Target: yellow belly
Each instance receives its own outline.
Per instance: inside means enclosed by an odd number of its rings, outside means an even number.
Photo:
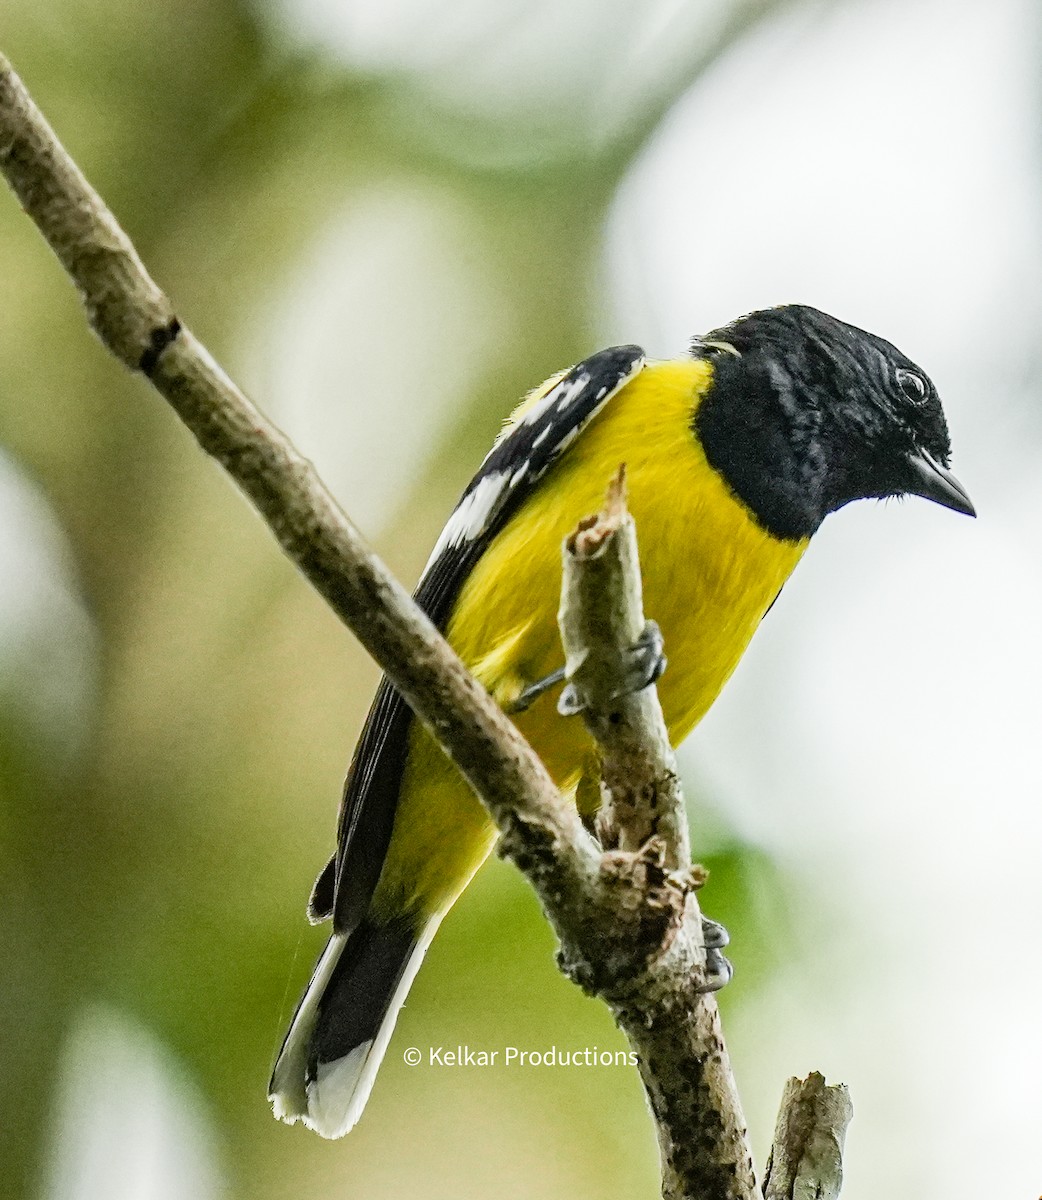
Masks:
[[[736,666],[755,629],[806,547],[806,542],[781,542],[761,530],[706,460],[690,428],[692,414],[709,381],[710,365],[687,359],[647,367],[613,399],[570,448],[481,559],[460,594],[446,633],[456,651],[501,702],[510,701],[525,686],[559,667],[563,659],[556,622],[561,576],[561,543],[581,517],[599,510],[608,482],[621,463],[626,462],[629,499],[640,547],[646,614],[661,625],[669,667],[657,685],[671,738],[678,745],[707,711]],[[374,912],[432,914],[450,905],[488,854],[496,835],[480,804],[421,726],[412,730],[393,836],[374,900]],[[558,716],[555,691],[543,697],[516,721],[562,789],[573,787],[592,748],[580,719]]]

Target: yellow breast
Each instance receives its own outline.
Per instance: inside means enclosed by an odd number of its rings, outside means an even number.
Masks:
[[[483,557],[462,592],[448,630],[449,639],[489,688],[504,700],[559,666],[563,658],[555,621],[561,581],[560,544],[582,516],[599,511],[608,482],[622,462],[626,463],[629,498],[640,547],[646,613],[662,627],[669,666],[658,687],[673,743],[683,739],[711,705],[738,662],[758,624],[806,547],[806,542],[783,542],[763,531],[707,461],[692,430],[692,415],[712,376],[708,362],[685,360],[649,365],[614,398],[571,447]],[[561,784],[570,780],[581,765],[584,743],[580,722],[562,722],[548,696],[519,718],[519,724]]]
[[[463,659],[501,702],[509,702],[526,686],[560,667],[563,657],[556,621],[561,581],[561,545],[581,517],[600,510],[607,485],[621,463],[626,463],[630,508],[637,524],[646,611],[662,628],[669,665],[658,686],[672,741],[677,745],[705,713],[736,666],[758,624],[807,545],[780,541],[761,530],[706,460],[691,427],[693,414],[712,377],[708,363],[687,360],[649,365],[613,398],[577,439],[484,554],[460,594],[446,634]],[[374,901],[378,914],[442,912],[451,903],[492,847],[495,832],[480,804],[429,736],[416,724],[412,731],[391,844]],[[550,692],[517,718],[518,725],[562,788],[574,787],[592,749],[581,719],[559,717]]]

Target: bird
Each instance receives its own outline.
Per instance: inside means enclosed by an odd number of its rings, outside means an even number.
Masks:
[[[658,626],[670,664],[657,685],[672,744],[681,742],[710,708],[825,517],[857,499],[918,496],[975,517],[969,495],[950,471],[950,438],[937,391],[926,373],[889,342],[810,306],[791,304],[752,312],[693,340],[681,358],[654,362],[633,344],[603,349],[537,387],[517,407],[447,520],[414,595],[482,685],[512,716],[561,789],[573,792],[590,760],[592,744],[582,722],[559,712],[552,695],[564,677],[556,617],[561,581],[561,543],[580,518],[599,509],[606,483],[625,463],[629,506],[638,532],[645,607]],[[440,922],[493,848],[497,833],[480,802],[386,678],[382,679],[349,767],[338,819],[336,852],[316,881],[307,910],[312,923],[332,920],[332,932],[286,1033],[268,1088],[276,1117],[335,1139],[358,1123],[401,1007]]]

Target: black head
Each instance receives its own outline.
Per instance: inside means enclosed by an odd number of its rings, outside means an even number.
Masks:
[[[713,383],[695,414],[695,428],[711,464],[769,532],[785,539],[811,535],[827,514],[858,498],[919,495],[969,515],[976,515],[966,492],[949,472],[950,442],[940,401],[928,376],[890,343],[808,306],[792,305],[752,313],[693,341],[692,353],[713,360]]]

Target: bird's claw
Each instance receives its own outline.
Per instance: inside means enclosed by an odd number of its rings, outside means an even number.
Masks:
[[[662,675],[667,665],[667,660],[664,653],[664,639],[657,622],[648,619],[637,641],[627,650],[623,677],[613,698],[638,693],[656,682]]]
[[[733,967],[729,959],[724,956],[721,950],[729,944],[730,938],[727,929],[719,923],[702,917],[702,932],[705,951],[705,972],[704,981],[698,989],[699,993],[711,993],[721,990],[733,977]]]
[[[637,640],[625,653],[618,687],[612,694],[611,699],[638,693],[656,682],[662,675],[667,665],[667,660],[664,653],[664,639],[658,624],[649,619]],[[588,705],[580,690],[572,683],[568,683],[561,693],[557,705],[559,713],[564,716],[572,716],[582,712]]]
[[[508,706],[506,711],[512,715],[526,711],[536,699],[565,679],[565,668],[561,667],[539,680],[523,689],[513,702]]]

